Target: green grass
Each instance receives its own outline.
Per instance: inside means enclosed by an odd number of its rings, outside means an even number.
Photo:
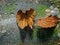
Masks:
[[[36,16],[42,17],[45,16],[45,10],[50,8],[48,7],[50,6],[44,5],[38,5],[36,9]]]
[[[4,12],[7,13],[13,12],[15,9],[15,5],[13,4],[8,4],[10,5],[6,5],[4,9]]]
[[[60,5],[59,0],[52,0],[57,8],[58,6],[59,8],[59,12],[60,10]]]

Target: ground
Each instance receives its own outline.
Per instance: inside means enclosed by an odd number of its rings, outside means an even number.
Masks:
[[[19,9],[25,9],[25,10],[28,9],[29,7],[33,7],[37,11],[37,14],[36,15],[38,15],[38,18],[39,18],[39,15],[40,17],[46,16],[43,13],[45,9],[48,8],[49,6],[46,6],[46,8],[43,8],[43,7],[45,7],[43,4],[42,6],[40,4],[39,5],[33,2],[30,2],[30,3],[26,3],[23,0],[22,2],[17,1],[16,4],[14,4],[15,5],[15,8],[13,8],[13,10],[12,9],[10,9],[12,6],[6,9],[5,7],[4,10],[5,10],[3,14],[0,14],[1,16],[0,18],[2,19],[0,20],[0,27],[2,27],[2,30],[6,30],[7,31],[0,36],[0,45],[18,45],[21,44],[20,33],[19,33],[19,30],[16,24],[16,13]],[[28,42],[24,43],[24,45],[26,44],[26,45],[29,45],[30,44],[30,45],[40,45],[41,44],[41,45],[43,44],[43,45],[58,45],[56,44],[57,42],[56,40],[60,38],[57,38],[55,37],[55,38],[53,37],[51,38],[51,40],[47,42],[44,42],[44,43],[39,43],[39,42],[37,42],[37,40],[36,40],[36,34],[35,34],[36,33],[36,29],[34,29],[35,31],[34,31],[34,39],[33,40],[27,43]],[[56,35],[53,36],[56,36],[57,35],[57,32],[55,33]],[[42,10],[42,11],[39,11],[39,10]],[[40,6],[42,7],[40,8]],[[42,8],[44,9],[42,10]],[[10,11],[9,13],[8,11]],[[40,12],[42,13],[40,14]],[[56,41],[56,43],[54,41]],[[15,10],[13,11],[13,10]],[[59,27],[59,25],[58,26]],[[58,28],[56,30],[57,30]],[[37,6],[36,6],[37,5]],[[8,10],[9,9],[9,10]],[[11,11],[10,10],[11,10]],[[11,11],[12,11],[12,12]],[[7,12],[8,12],[8,13]],[[38,12],[39,12],[39,13]],[[2,17],[2,18],[1,17]],[[0,28],[1,29],[1,28]],[[59,35],[60,36],[60,35]]]

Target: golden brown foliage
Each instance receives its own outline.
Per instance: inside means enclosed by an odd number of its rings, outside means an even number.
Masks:
[[[50,28],[56,26],[59,21],[58,22],[59,18],[58,17],[50,15],[50,16],[47,17],[39,20],[37,21],[37,25],[43,28]]]
[[[29,11],[28,9],[25,13],[23,12],[21,11],[23,10],[20,10],[17,12],[16,19],[19,27],[22,29],[29,25],[29,26],[32,30],[32,27],[34,23],[34,18],[35,12],[31,7]]]

